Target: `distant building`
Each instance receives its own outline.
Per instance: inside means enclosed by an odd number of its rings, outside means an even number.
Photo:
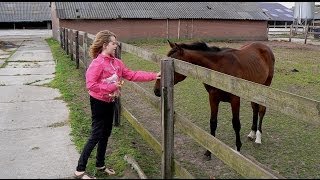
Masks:
[[[270,19],[269,19],[268,23],[269,27],[280,25],[286,28],[290,26],[293,23],[294,19],[294,13],[293,9],[289,9],[286,7],[278,3],[267,3],[259,2],[258,5],[266,14]]]
[[[316,26],[320,26],[320,5],[315,5],[315,9],[314,20],[314,25]]]
[[[50,2],[0,2],[0,29],[51,29],[51,19]]]
[[[219,39],[242,40],[268,40],[267,27],[268,18],[257,5],[257,2],[52,2],[52,15],[53,37],[59,40],[59,28],[61,27],[83,31],[87,32],[94,35],[99,31],[107,29],[117,34],[120,40],[144,38],[206,38]]]

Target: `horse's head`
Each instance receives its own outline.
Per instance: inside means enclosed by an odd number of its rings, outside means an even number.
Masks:
[[[172,49],[168,52],[167,56],[173,58],[177,59],[184,60],[184,51],[181,46],[182,45],[176,44],[178,43],[173,43],[168,40],[168,42],[170,46]],[[160,83],[160,79],[157,79],[154,86],[154,94],[159,97],[161,96],[161,92],[160,88],[161,84]],[[176,83],[183,81],[186,77],[186,76],[175,72],[174,75],[174,84],[178,84]]]

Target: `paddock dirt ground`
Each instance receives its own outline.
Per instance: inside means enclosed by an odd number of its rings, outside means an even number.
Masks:
[[[177,128],[175,128],[174,147],[174,155],[176,160],[181,163],[183,167],[187,169],[191,174],[197,178],[213,179],[218,178],[244,178],[221,161],[213,155],[210,161],[206,160],[204,156],[205,149],[187,135],[183,133]],[[144,97],[135,91],[130,82],[126,82],[122,90],[122,95],[121,102],[124,107],[128,109],[145,128],[161,143],[161,116],[160,111],[147,102]],[[309,44],[303,45],[296,43],[281,41],[265,41],[264,43],[271,47],[279,47],[291,49],[320,50],[320,46]],[[149,93],[153,95],[153,82],[149,82],[145,83],[136,83],[147,90]],[[253,161],[256,161],[251,155],[241,153],[245,156]],[[234,43],[238,47],[247,42]],[[271,171],[268,167],[264,166],[267,170]],[[250,143],[247,141],[243,141],[243,143]],[[274,175],[279,173],[273,171]],[[234,149],[236,147],[230,147]],[[209,126],[209,119],[208,124]]]

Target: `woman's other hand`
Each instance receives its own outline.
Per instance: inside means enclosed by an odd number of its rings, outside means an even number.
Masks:
[[[121,88],[121,87],[124,83],[124,81],[122,80],[118,81],[117,81],[115,85],[119,88]]]

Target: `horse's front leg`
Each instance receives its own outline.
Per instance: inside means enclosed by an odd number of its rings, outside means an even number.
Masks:
[[[219,102],[217,98],[218,97],[212,94],[214,93],[209,93],[209,98],[211,111],[210,122],[210,131],[211,135],[215,136],[215,134],[217,126],[217,122],[218,110]],[[207,149],[204,155],[208,158],[206,159],[209,160],[211,159],[211,152],[208,150]]]
[[[251,101],[252,111],[253,109],[253,114],[252,123],[251,130],[247,137],[251,140],[254,140],[256,137],[257,128],[258,120],[259,104],[252,102]]]
[[[264,116],[266,112],[266,108],[265,106],[259,105],[259,121],[258,130],[257,130],[255,143],[260,144],[261,144],[262,128],[262,123]]]
[[[236,136],[236,145],[237,151],[240,151],[242,145],[240,137],[240,133],[241,125],[239,116],[240,106],[240,97],[234,96],[231,99],[231,105],[233,118],[232,119],[233,128],[235,132]]]

